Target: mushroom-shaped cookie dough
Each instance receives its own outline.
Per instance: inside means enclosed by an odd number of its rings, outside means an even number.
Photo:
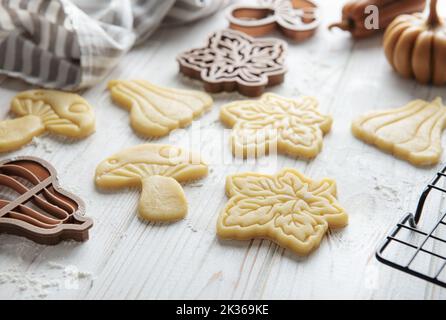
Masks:
[[[35,137],[47,131],[57,134],[75,138],[82,138],[87,136],[94,132],[95,128],[95,117],[92,108],[87,101],[77,94],[51,90],[31,90],[20,93],[12,100],[11,107],[11,111],[19,117],[12,119],[0,122],[0,152],[15,150],[28,143]]]
[[[153,221],[171,221],[183,218],[187,212],[187,201],[182,188],[179,182],[201,179],[208,174],[208,168],[198,155],[173,146],[158,144],[143,144],[123,150],[104,160],[96,167],[95,182],[99,188],[141,187],[141,195],[138,207],[138,214],[143,219]]]

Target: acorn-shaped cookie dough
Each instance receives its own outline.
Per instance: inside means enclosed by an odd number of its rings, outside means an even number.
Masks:
[[[187,212],[187,201],[182,188],[179,182],[201,179],[208,174],[208,168],[198,155],[173,146],[158,144],[143,144],[123,150],[106,159],[99,164],[96,170],[95,180],[97,187],[103,188],[141,187],[141,195],[138,207],[138,214],[143,219],[151,221],[171,221],[183,218]]]
[[[46,131],[57,134],[75,138],[83,138],[94,132],[95,128],[95,116],[92,108],[87,101],[80,96],[76,94],[52,90],[31,90],[20,93],[12,100],[11,107],[11,111],[19,117],[0,122],[0,152],[12,151],[19,148],[28,143],[36,136],[40,135]]]
[[[437,85],[442,85],[446,84],[446,28],[444,20],[440,18],[437,12],[437,0],[431,0],[429,17],[426,19],[422,14],[402,15],[396,18],[387,29],[384,38],[384,48],[387,59],[396,72],[407,78],[414,78],[419,82],[423,84],[430,83]]]

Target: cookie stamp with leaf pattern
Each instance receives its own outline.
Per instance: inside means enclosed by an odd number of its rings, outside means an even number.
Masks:
[[[317,181],[309,179],[295,169],[287,168],[274,175],[254,173],[246,173],[236,174],[228,177],[226,183],[226,194],[230,199],[220,214],[217,223],[217,235],[223,239],[249,240],[257,238],[268,239],[275,242],[281,246],[289,249],[300,255],[307,255],[318,247],[328,228],[342,228],[348,224],[348,216],[337,200],[336,182],[327,178]]]
[[[205,90],[212,93],[237,91],[243,95],[255,97],[261,95],[267,87],[283,83],[286,70],[284,63],[287,47],[285,42],[277,39],[269,38],[256,39],[239,31],[225,29],[211,34],[204,47],[190,50],[180,54],[177,58],[180,68],[180,72],[189,77],[203,81]]]

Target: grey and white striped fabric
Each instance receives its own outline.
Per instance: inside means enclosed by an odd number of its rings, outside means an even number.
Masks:
[[[65,90],[76,90],[92,86],[106,74],[133,45],[147,39],[161,23],[176,24],[189,22],[211,14],[226,4],[227,0],[54,0],[0,0],[0,73],[21,78],[30,83],[49,88],[57,88]]]

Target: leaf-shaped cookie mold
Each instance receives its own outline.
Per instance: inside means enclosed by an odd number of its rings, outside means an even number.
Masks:
[[[52,90],[31,90],[20,93],[12,100],[11,107],[11,111],[18,116],[17,118],[0,122],[0,152],[10,151],[19,148],[32,140],[32,138],[41,134],[46,131],[74,138],[83,138],[94,132],[95,126],[95,118],[93,110],[86,100],[76,94]]]
[[[352,132],[357,138],[374,145],[381,149],[409,162],[414,165],[432,165],[438,163],[440,159],[442,151],[441,142],[441,135],[446,125],[446,109],[440,97],[431,102],[420,100],[413,101],[403,107],[384,111],[378,111],[370,113],[360,117],[352,123]]]
[[[331,129],[332,117],[319,113],[317,99],[310,97],[302,97],[298,99],[287,99],[271,93],[266,93],[258,100],[235,101],[222,107],[220,117],[222,122],[233,128],[230,138],[233,155],[246,158],[256,157],[270,153],[274,147],[279,152],[298,157],[311,158],[316,156],[322,149],[323,135]]]
[[[184,217],[187,212],[187,203],[186,198],[179,182],[200,179],[208,174],[208,166],[202,161],[200,156],[177,147],[159,144],[143,144],[123,150],[101,162],[96,169],[95,181],[97,186],[103,188],[140,187],[142,191],[137,212],[142,219],[153,221],[162,221],[177,220]]]
[[[254,173],[244,173],[228,176],[226,183],[226,191],[229,201],[219,216],[217,224],[217,235],[224,239],[230,239],[247,240],[257,238],[267,238],[301,255],[306,255],[318,247],[328,228],[340,228],[346,226],[348,222],[348,216],[338,202],[336,196],[336,185],[334,181],[329,179],[314,181],[306,177],[294,169],[287,168],[274,175],[269,175]]]
[[[157,86],[149,82],[142,80],[112,80],[108,85],[112,98],[116,103],[130,111],[130,118],[131,126],[139,133],[146,136],[158,137],[166,135],[172,130],[189,125],[194,119],[200,116],[212,106],[213,100],[208,94],[199,91],[168,88]]]
[[[207,43],[204,47],[189,50],[180,54],[177,58],[181,73],[189,77],[203,81],[205,90],[212,93],[237,91],[246,96],[256,97],[261,95],[267,86],[273,86],[283,82],[286,71],[284,64],[287,47],[286,43],[280,40],[271,38],[254,39],[245,33],[229,29],[213,32],[208,38]]]

